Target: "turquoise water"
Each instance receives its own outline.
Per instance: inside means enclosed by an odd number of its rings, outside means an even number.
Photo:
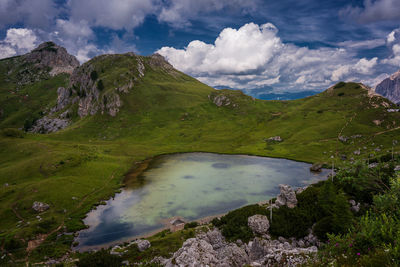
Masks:
[[[204,217],[224,213],[242,206],[267,200],[279,194],[279,184],[288,184],[294,187],[301,187],[325,179],[328,174],[326,170],[316,174],[309,171],[310,164],[282,159],[260,157],[241,155],[226,155],[207,153],[186,153],[162,156],[154,160],[149,168],[138,178],[140,186],[133,188],[125,188],[105,205],[101,206],[90,212],[85,220],[85,224],[89,226],[88,230],[81,231],[77,240],[80,244],[77,248],[83,250],[89,248],[128,240],[164,227],[163,220],[179,215],[187,220],[194,220]]]

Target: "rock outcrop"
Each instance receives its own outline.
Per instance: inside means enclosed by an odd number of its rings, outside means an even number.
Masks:
[[[278,240],[268,240],[256,237],[248,243],[244,244],[240,242],[234,243],[226,241],[218,229],[214,229],[205,233],[198,234],[195,238],[191,238],[185,241],[183,245],[170,259],[156,258],[152,261],[168,267],[177,266],[243,266],[247,265],[256,266],[296,266],[304,263],[314,255],[318,250],[316,246],[305,247],[305,241],[302,240],[297,241],[293,239],[290,244],[286,239]],[[306,241],[309,245],[311,243]]]
[[[281,184],[279,185],[280,189],[280,193],[277,197],[277,200],[275,201],[275,205],[280,206],[286,205],[289,208],[294,208],[297,204],[297,200],[295,191],[288,185]]]
[[[80,65],[78,60],[73,56],[69,54],[65,48],[59,46],[52,42],[46,42],[41,44],[35,49],[30,52],[24,56],[27,62],[35,64],[34,66],[42,69],[46,68],[50,68],[50,75],[54,76],[61,73],[67,73],[72,74],[73,70]]]
[[[35,201],[32,206],[32,209],[37,212],[43,212],[49,209],[51,207],[47,204],[42,202]]]
[[[151,247],[151,243],[147,240],[139,239],[140,240],[136,240],[129,245],[136,244],[138,248],[141,252],[146,250]]]
[[[377,93],[385,97],[394,103],[400,103],[400,70],[399,70],[388,78],[384,80],[376,86],[375,91]]]
[[[209,99],[217,106],[219,107],[224,106],[229,106],[231,104],[231,100],[226,96],[222,94],[218,94],[220,95],[213,96],[209,95]]]
[[[248,218],[248,225],[253,232],[257,234],[265,234],[267,233],[270,226],[270,225],[269,221],[267,217],[263,215],[255,215]]]

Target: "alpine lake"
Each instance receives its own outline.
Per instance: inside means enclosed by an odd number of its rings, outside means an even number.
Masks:
[[[88,228],[81,231],[76,239],[80,244],[75,248],[81,251],[108,246],[148,235],[166,227],[171,218],[181,217],[186,221],[192,221],[207,217],[225,213],[243,206],[269,200],[279,194],[279,184],[287,184],[295,188],[305,186],[326,179],[330,171],[325,169],[318,173],[310,172],[310,164],[283,159],[241,155],[233,155],[206,153],[184,153],[159,156],[151,160],[147,168],[128,182],[124,188],[106,203],[89,212],[84,221]]]

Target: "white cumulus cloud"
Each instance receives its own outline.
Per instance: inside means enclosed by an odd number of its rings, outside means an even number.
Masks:
[[[169,62],[178,69],[192,75],[213,86],[227,86],[240,89],[250,89],[273,85],[276,91],[285,90],[323,89],[337,81],[358,75],[360,80],[365,76],[373,73],[374,68],[378,63],[378,58],[357,58],[352,49],[322,47],[317,49],[311,49],[283,42],[278,35],[278,29],[271,23],[260,25],[253,23],[248,23],[238,29],[227,28],[221,31],[213,44],[208,44],[198,40],[192,41],[183,49],[178,49],[171,47],[163,47],[156,52],[166,57]]]
[[[37,46],[39,42],[37,35],[31,29],[21,28],[11,28],[7,30],[5,39],[2,41],[0,41],[0,58],[4,58],[25,53],[29,52]]]

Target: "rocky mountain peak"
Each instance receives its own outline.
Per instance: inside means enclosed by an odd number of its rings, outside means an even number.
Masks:
[[[400,70],[399,70],[388,78],[384,80],[376,86],[375,91],[377,93],[385,97],[391,101],[395,103],[400,103]]]
[[[391,81],[392,80],[399,79],[400,77],[400,70],[390,76]]]
[[[53,76],[62,73],[67,73],[72,74],[73,70],[80,65],[78,60],[74,56],[69,54],[65,48],[57,45],[53,42],[46,42],[41,44],[36,48],[29,53],[23,56],[27,62],[35,64],[38,68],[49,68],[51,69],[49,73]]]

